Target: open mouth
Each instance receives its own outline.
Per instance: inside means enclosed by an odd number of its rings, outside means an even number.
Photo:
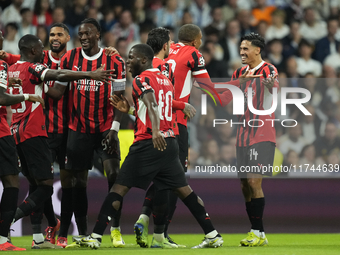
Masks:
[[[82,44],[81,45],[84,47],[85,47],[89,46],[89,42],[85,41],[84,41],[80,43]]]
[[[52,44],[53,47],[60,47],[61,43],[57,41],[54,41]]]

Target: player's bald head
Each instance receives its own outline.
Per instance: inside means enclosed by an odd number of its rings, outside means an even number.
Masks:
[[[134,53],[140,57],[143,58],[143,57],[147,58],[148,61],[152,62],[154,57],[154,53],[152,49],[149,45],[145,44],[138,44],[134,46],[133,46],[131,50],[133,49]]]
[[[18,45],[20,52],[25,52],[29,51],[33,48],[39,43],[40,39],[36,36],[31,34],[28,34],[24,36],[19,40]]]
[[[193,24],[187,24],[182,26],[181,26],[178,33],[178,38],[180,42],[191,42],[197,39],[201,32],[201,29],[197,26]]]

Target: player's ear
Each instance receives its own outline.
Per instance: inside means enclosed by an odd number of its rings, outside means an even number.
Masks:
[[[70,35],[67,35],[67,42],[69,42],[71,38]]]
[[[167,50],[168,42],[163,45],[163,50],[166,51]]]
[[[100,35],[99,31],[96,35],[97,40],[99,41],[100,39]]]

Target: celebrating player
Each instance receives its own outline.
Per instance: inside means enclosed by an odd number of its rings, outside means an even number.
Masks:
[[[243,246],[266,246],[268,241],[265,235],[263,224],[263,215],[265,203],[264,194],[262,188],[262,179],[263,175],[271,176],[272,172],[269,171],[263,172],[262,165],[273,165],[275,149],[276,137],[274,126],[268,125],[257,127],[238,125],[237,132],[237,140],[236,144],[237,150],[237,165],[239,170],[238,175],[241,181],[241,186],[246,205],[246,209],[251,225],[251,230],[246,238],[239,243]],[[260,78],[247,82],[240,87],[246,96],[249,88],[252,88],[252,104],[259,110],[265,110],[270,108],[272,104],[272,87],[278,88],[277,71],[273,65],[262,60],[261,53],[265,46],[265,41],[260,35],[252,33],[241,37],[240,52],[242,63],[247,65],[236,70],[231,79],[237,79],[249,70],[256,75],[263,75]],[[254,115],[247,107],[247,100],[245,100],[245,114],[239,116],[239,122],[243,122],[247,123],[251,119],[256,119],[259,123],[269,119],[275,120],[274,112],[270,115]],[[220,97],[224,106],[232,100],[230,91],[222,93]],[[242,173],[240,170],[241,166],[253,166],[257,167],[257,171],[246,172]]]
[[[17,104],[27,100],[34,103],[38,102],[44,105],[43,99],[39,96],[30,94],[22,95],[10,95],[6,93],[7,88],[13,84],[11,83],[21,83],[21,80],[16,78],[9,81],[8,76],[8,66],[6,62],[0,60],[0,177],[4,188],[2,193],[0,213],[0,251],[25,250],[27,249],[15,247],[12,243],[8,242],[7,235],[9,231],[11,223],[13,220],[17,205],[19,189],[19,180],[18,176],[19,172],[18,165],[16,148],[14,139],[10,132],[6,117],[7,113],[6,106]],[[0,33],[0,49],[2,49],[3,38],[1,30]]]
[[[153,204],[154,210],[166,206],[164,196],[167,189],[174,189],[197,220],[204,231],[206,236],[203,242],[194,248],[217,247],[223,245],[223,239],[214,228],[206,212],[202,201],[191,189],[187,184],[184,172],[178,157],[178,147],[174,133],[171,128],[172,120],[172,109],[173,87],[170,81],[157,69],[152,67],[152,63],[154,55],[151,47],[145,44],[138,44],[131,49],[128,56],[127,65],[134,78],[133,85],[133,97],[136,108],[135,133],[135,139],[124,162],[114,185],[104,201],[92,234],[81,240],[82,245],[98,249],[101,243],[102,236],[111,218],[115,216],[122,207],[122,199],[131,187],[147,188],[153,180],[157,190]],[[177,248],[177,245],[169,243],[164,237],[164,226],[160,225],[164,220],[165,214],[158,216],[156,212],[154,219],[154,237],[151,247],[168,248]]]
[[[12,106],[13,113],[13,120],[11,126],[11,131],[14,137],[21,162],[23,174],[27,177],[31,186],[37,186],[34,191],[31,190],[29,195],[21,205],[17,209],[14,219],[15,221],[31,213],[33,209],[41,207],[51,196],[53,192],[53,171],[51,171],[50,154],[47,142],[47,136],[45,122],[45,117],[41,105],[37,103],[33,104],[29,102],[24,102]],[[111,80],[113,70],[109,70],[105,71],[100,68],[93,72],[76,72],[65,70],[52,70],[43,65],[35,63],[41,62],[43,55],[43,45],[37,36],[30,35],[26,35],[19,40],[19,47],[21,56],[20,60],[9,68],[9,78],[20,78],[23,86],[19,88],[19,93],[33,93],[42,95],[43,91],[42,81],[57,80],[66,81],[77,80],[85,78],[90,78],[98,80],[107,81]],[[35,239],[32,246],[40,245]],[[27,95],[24,95],[27,100]]]
[[[65,180],[65,184],[64,188],[72,189],[76,198],[74,201],[70,196],[69,200],[74,202],[63,203],[65,211],[72,211],[73,207],[77,221],[79,235],[83,236],[87,234],[87,215],[88,203],[86,191],[88,170],[92,168],[94,150],[100,155],[108,180],[110,189],[115,181],[120,165],[120,152],[118,134],[120,124],[121,114],[119,111],[114,111],[109,101],[110,94],[114,93],[119,96],[125,91],[125,64],[122,58],[118,55],[109,56],[105,55],[105,50],[99,47],[98,43],[100,39],[100,27],[98,23],[95,19],[85,19],[79,27],[78,34],[82,47],[76,48],[67,52],[62,58],[60,62],[60,68],[78,71],[92,71],[102,66],[108,69],[114,69],[115,78],[111,87],[99,81],[88,79],[81,79],[71,83],[69,114],[69,126],[67,145],[67,163],[65,175],[61,177]],[[125,245],[120,233],[119,220],[118,214],[111,230],[111,236],[114,247],[121,247]],[[69,248],[79,246],[80,237],[73,237],[74,243],[65,247]],[[72,182],[73,177],[76,181]]]

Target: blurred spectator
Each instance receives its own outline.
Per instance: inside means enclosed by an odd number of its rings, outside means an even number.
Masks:
[[[229,62],[227,61],[232,61],[236,59],[240,59],[239,51],[240,43],[240,26],[238,21],[236,20],[231,20],[227,25],[226,32],[226,36],[220,41],[220,45],[222,46],[224,53],[224,55],[223,60]]]
[[[204,29],[205,37],[205,43],[206,45],[210,50],[215,59],[221,61],[219,60],[223,60],[224,56],[224,51],[222,47],[219,43],[219,31],[216,29],[210,26],[209,26]],[[211,48],[211,44],[213,45]]]
[[[266,40],[269,41],[273,39],[281,39],[285,37],[289,34],[290,31],[289,26],[284,23],[285,19],[285,12],[282,10],[276,9],[272,14],[272,25],[268,27],[265,37]]]
[[[103,19],[99,20],[101,21],[99,22],[103,33],[107,33],[106,32],[111,30],[113,26],[117,21],[115,18],[115,15],[113,10],[111,9],[106,9],[108,10],[104,10],[103,13],[104,14]]]
[[[38,25],[37,28],[37,34],[36,34],[37,36],[42,42],[44,46],[44,50],[50,50],[49,39],[49,34],[47,28],[43,25]]]
[[[271,17],[272,12],[276,10],[276,7],[274,6],[267,6],[266,4],[266,0],[255,0],[256,6],[252,11],[253,19],[252,24],[253,26],[257,26],[258,25],[260,21],[264,21],[268,24],[271,24],[272,20],[272,15]]]
[[[139,40],[139,27],[135,24],[134,24],[132,19],[131,12],[128,10],[124,10],[121,14],[121,15],[118,22],[114,25],[111,31],[115,36],[117,38],[123,37],[126,38],[127,42],[128,43]]]
[[[54,9],[52,15],[53,23],[64,23],[66,17],[65,14],[64,9],[63,9],[59,7],[58,7]]]
[[[337,86],[337,80],[338,82],[337,76],[335,71],[332,67],[328,66],[325,65],[323,68],[325,81],[324,81],[326,89],[323,99],[331,102],[334,104],[338,103],[340,99],[340,91],[338,87]]]
[[[8,23],[5,27],[5,36],[3,42],[3,50],[9,53],[15,54],[19,54],[20,52],[18,46],[18,42],[20,38],[18,36],[18,25],[15,23]]]
[[[139,40],[135,41],[132,41],[132,42],[128,44],[128,50],[132,48],[134,45],[142,43],[142,44],[146,44],[147,38],[148,38],[148,34],[154,27],[154,25],[152,24],[146,23],[142,23],[144,24],[140,24],[139,29]]]
[[[296,59],[297,63],[297,70],[299,75],[303,76],[307,73],[312,73],[317,77],[319,77],[322,73],[322,65],[317,61],[311,58],[312,52],[313,51],[312,46],[308,41],[303,39],[301,41],[299,45],[299,49],[300,57]]]
[[[201,146],[201,151],[200,156],[197,160],[197,164],[203,166],[214,165],[218,163],[220,158],[219,155],[219,149],[216,141],[217,140],[211,139],[207,141]]]
[[[143,23],[146,19],[145,4],[145,0],[135,0],[133,5],[132,14],[133,19],[134,23],[139,24],[139,23]]]
[[[226,22],[230,21],[231,20],[236,18],[236,14],[237,14],[239,9],[238,7],[237,0],[226,0],[226,5],[223,6],[222,9],[223,20]]]
[[[307,170],[307,173],[313,173],[313,169],[312,167],[313,165],[315,169],[320,165],[324,164],[325,162],[320,158],[316,158],[316,154],[314,145],[310,144],[304,147],[301,152],[300,157],[301,158],[299,164],[301,164],[304,172]]]
[[[10,5],[4,9],[1,15],[1,20],[4,25],[6,25],[9,23],[15,23],[19,24],[21,21],[21,16],[20,14],[21,6],[23,2],[23,0],[13,0],[11,5]]]
[[[87,0],[73,0],[73,6],[72,8],[67,10],[66,13],[66,17],[65,22],[68,26],[70,30],[71,35],[73,35],[73,32],[75,32],[75,28],[80,25],[80,24],[86,17],[86,12],[88,8],[87,4]]]
[[[268,23],[265,21],[260,21],[257,26],[256,29],[257,33],[263,37],[265,37],[268,27]]]
[[[27,34],[31,34],[35,35],[36,33],[36,26],[32,25],[33,13],[30,9],[26,8],[22,8],[20,12],[22,19],[21,23],[19,23],[18,36],[18,38],[20,38],[25,35]]]
[[[190,14],[189,10],[184,10],[183,14],[182,19],[181,25],[190,24],[194,23],[193,22],[193,19],[191,13]]]
[[[285,60],[282,53],[283,49],[282,43],[281,40],[277,39],[275,39],[267,43],[269,50],[267,57],[268,58],[270,63],[271,63],[277,68],[278,72],[283,72],[285,69]]]
[[[219,165],[224,166],[236,166],[236,155],[234,155],[234,147],[236,146],[229,144],[225,144],[220,147],[220,160]]]
[[[329,55],[325,58],[324,63],[325,66],[329,66],[333,68],[335,71],[339,72],[340,70],[340,55],[339,50],[340,52],[340,48],[339,46],[337,52]]]
[[[298,21],[294,20],[290,23],[290,31],[288,35],[282,39],[283,47],[283,55],[287,58],[293,55],[297,55],[298,51],[298,47],[300,42],[302,38],[302,36],[300,32],[300,24]]]
[[[222,12],[222,8],[220,7],[216,7],[212,9],[211,13],[212,19],[212,23],[209,25],[217,29],[222,33],[222,31],[224,31],[226,25],[223,19]]]
[[[335,35],[337,31],[338,27],[338,20],[334,18],[327,20],[327,29],[328,33],[326,37],[323,38],[318,41],[317,42],[315,46],[314,57],[317,60],[322,63],[327,56],[331,54],[336,54],[338,49],[339,49],[339,41],[335,39]]]
[[[244,9],[240,9],[238,13],[237,14],[237,20],[239,21],[240,27],[240,36],[242,36],[249,33],[254,32],[254,28],[251,25],[251,20],[250,22],[251,16],[251,12],[248,10]]]
[[[203,28],[209,25],[212,21],[211,14],[210,16],[211,9],[207,2],[207,0],[193,0],[189,7],[189,11],[191,14],[193,19],[193,23],[202,28]]]
[[[299,164],[299,155],[296,151],[292,150],[289,150],[284,158],[284,160],[283,165],[286,166],[292,166],[294,169],[294,166],[298,166]]]
[[[328,171],[329,173],[333,173],[338,175],[339,173],[340,158],[339,151],[337,150],[333,150],[328,156],[326,162],[329,166],[330,164]],[[336,170],[337,169],[339,170]]]
[[[234,147],[235,145],[235,144],[231,142],[231,140],[233,136],[233,127],[230,126],[230,124],[225,124],[223,125],[217,125],[217,130],[215,129],[214,137],[215,139],[218,143],[220,147],[226,144],[232,144]],[[226,119],[229,117],[225,115],[222,117]]]
[[[311,94],[311,99],[309,102],[311,106],[319,108],[319,106],[322,100],[322,95],[317,89],[317,83],[318,79],[320,82],[321,80],[316,78],[313,74],[309,73],[307,73],[302,80],[303,83],[303,87],[307,89]],[[318,128],[318,130],[316,134],[319,135],[319,129],[321,128]],[[314,113],[315,113],[315,109],[311,109]],[[304,106],[308,109],[308,105]],[[307,118],[307,116],[304,117]]]
[[[120,55],[125,61],[127,60],[128,50],[128,45],[126,39],[121,37],[122,38],[118,38],[118,40],[116,42],[116,46],[115,46]]]
[[[320,20],[322,19],[326,21],[330,14],[330,2],[334,2],[334,0],[307,0],[302,0],[301,5],[306,7],[313,6],[313,8],[315,8],[316,13],[316,17],[319,21]],[[335,0],[335,1],[339,1],[337,0]]]
[[[226,76],[227,65],[224,61],[220,61],[216,60],[210,50],[205,46],[203,46],[200,50],[205,60],[205,65],[208,72],[211,78],[222,78]]]
[[[289,86],[292,87],[298,87],[298,78],[300,77],[298,73],[297,64],[296,58],[295,57],[291,57],[286,60],[286,69],[287,77],[290,78],[289,81]]]
[[[326,124],[325,131],[325,135],[317,139],[314,144],[316,149],[316,155],[317,157],[321,156],[325,161],[327,157],[331,152],[331,151],[335,150],[339,151],[340,149],[340,139],[337,134],[337,129],[334,123],[329,122]]]
[[[47,27],[51,25],[53,21],[52,16],[52,12],[50,7],[49,0],[36,0],[34,8],[34,14],[32,24],[36,26],[39,25],[43,25]]]
[[[303,19],[304,9],[302,5],[301,4],[301,0],[292,0],[290,4],[284,9],[286,13],[286,24],[290,24],[291,20],[293,19],[299,22],[301,22]]]
[[[305,108],[312,114],[310,115],[303,115],[303,118],[301,123],[303,136],[305,140],[306,140],[308,144],[312,144],[316,139],[319,135],[320,129],[320,121],[317,121],[316,118],[317,117],[315,113],[314,107],[311,105],[305,105]]]
[[[116,44],[116,39],[114,35],[110,32],[107,32],[103,34],[102,43],[103,47],[115,46]]]
[[[315,10],[311,7],[309,7],[305,9],[304,14],[304,20],[301,24],[300,28],[300,32],[303,38],[310,41],[310,43],[314,43],[318,40],[322,38],[327,35],[327,27],[326,22],[316,20],[315,14]]]
[[[102,20],[103,16],[104,15],[100,12],[98,12],[98,8],[97,8],[93,6],[91,6],[87,11],[86,19],[87,18],[92,18],[98,21],[101,20]]]
[[[299,124],[298,124],[294,127],[285,128],[288,129],[288,134],[286,134],[280,137],[279,148],[281,152],[285,155],[286,155],[289,150],[293,150],[299,154],[302,150],[302,149],[307,143],[307,142],[302,135],[301,125]]]
[[[155,14],[155,22],[158,27],[162,27],[169,26],[176,27],[180,25],[180,22],[182,18],[183,12],[178,6],[178,0],[167,0],[165,6],[157,10]]]

